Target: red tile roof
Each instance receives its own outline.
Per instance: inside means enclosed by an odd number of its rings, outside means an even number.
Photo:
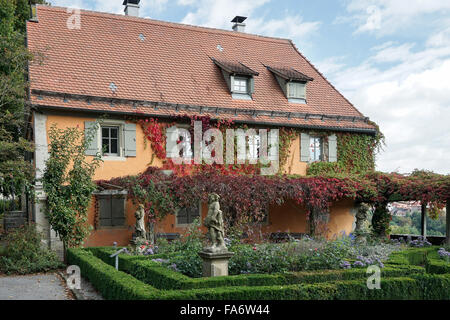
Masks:
[[[212,56],[212,61],[218,66],[226,71],[230,73],[233,73],[245,75],[251,75],[258,76],[259,74],[258,72],[254,71],[240,62],[235,62],[216,59]]]
[[[292,68],[280,68],[268,66],[266,66],[270,71],[286,80],[303,81],[307,82],[308,81],[313,81],[314,79],[310,77],[309,77],[302,73]]]
[[[31,103],[37,107],[60,108],[80,110],[168,116],[179,110],[194,113],[216,111],[212,112],[213,118],[226,117],[239,121],[294,126],[374,131],[373,127],[356,108],[337,91],[297,49],[290,40],[266,37],[230,31],[185,25],[127,16],[81,10],[81,29],[69,29],[66,22],[73,12],[68,13],[66,8],[39,5],[37,11],[38,22],[29,21],[27,25],[29,49],[45,53],[44,64],[34,63],[30,65]],[[217,61],[233,62],[258,73],[254,78],[255,90],[252,100],[239,100],[233,99],[221,72],[212,60],[213,56]],[[265,66],[288,70],[293,69],[315,80],[307,84],[307,104],[289,103],[271,72]],[[113,92],[109,87],[113,83],[118,88]],[[66,94],[66,102],[62,97]]]

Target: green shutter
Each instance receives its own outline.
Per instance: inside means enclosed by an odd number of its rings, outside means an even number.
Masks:
[[[251,96],[254,92],[254,77],[252,76],[250,77],[249,77],[248,81],[247,90],[249,95]]]
[[[127,157],[136,157],[136,124],[125,124],[124,127],[124,156]]]
[[[300,161],[303,162],[309,162],[309,157],[310,153],[309,149],[310,141],[310,137],[308,134],[302,133],[301,132],[300,139],[301,139],[300,144]]]
[[[111,207],[112,213],[111,212],[112,220],[112,225],[115,226],[121,226],[125,225],[125,198],[122,196],[113,196],[112,199],[111,203],[112,203]]]
[[[336,135],[333,134],[328,137],[328,144],[329,158],[329,162],[336,162],[337,160],[337,139]]]
[[[182,208],[180,209],[179,209],[176,215],[177,220],[177,224],[187,224],[188,222],[188,215],[187,208]]]
[[[100,216],[99,223],[100,221],[100,226],[112,226],[111,204],[111,197],[109,196],[101,196],[103,197],[98,197],[99,211]]]
[[[94,135],[88,146],[87,150],[85,152],[86,156],[87,155],[95,156],[99,151],[98,140],[98,130],[93,129],[97,127],[97,123],[92,121],[85,121],[85,138],[87,138],[89,133],[94,133]]]

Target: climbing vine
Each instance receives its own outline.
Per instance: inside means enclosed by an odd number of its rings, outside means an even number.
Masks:
[[[310,225],[317,230],[320,226],[320,221],[329,214],[331,204],[342,199],[353,199],[358,202],[364,202],[372,205],[377,208],[374,215],[374,233],[384,237],[389,231],[390,216],[386,209],[386,205],[389,201],[408,200],[420,200],[437,207],[442,208],[450,197],[450,177],[424,172],[417,172],[409,176],[396,174],[374,173],[357,175],[304,177],[280,175],[274,176],[246,175],[224,175],[218,170],[211,168],[207,171],[181,176],[174,175],[168,176],[162,175],[158,168],[150,168],[147,172],[130,180],[130,177],[116,179],[110,183],[128,188],[132,197],[139,197],[134,188],[136,183],[143,189],[156,189],[159,193],[151,193],[150,199],[155,210],[168,213],[174,212],[174,208],[188,206],[200,200],[206,202],[208,194],[212,192],[218,193],[221,197],[221,205],[229,220],[229,226],[236,222],[251,218],[257,220],[262,218],[267,206],[272,204],[280,205],[289,200],[293,200],[306,209],[308,219],[312,213],[319,223]],[[161,201],[161,194],[166,198]]]
[[[94,138],[96,128],[91,129],[85,137],[84,132],[76,128],[71,128],[59,129],[54,125],[50,128],[49,135],[49,157],[46,163],[46,168],[42,180],[44,190],[47,196],[46,214],[52,229],[54,229],[64,244],[64,249],[75,246],[81,245],[90,232],[90,226],[87,220],[87,210],[90,204],[92,198],[92,194],[95,190],[96,186],[92,178],[101,161],[99,154],[90,161],[86,161],[85,154],[89,144]]]
[[[146,141],[150,141],[155,156],[163,162],[163,169],[170,169],[175,173],[170,176],[162,175],[159,169],[150,167],[144,174],[134,177],[120,178],[110,183],[125,186],[136,203],[144,203],[150,219],[161,218],[168,214],[175,212],[175,208],[187,206],[200,200],[206,202],[208,193],[215,192],[221,195],[221,204],[228,213],[229,225],[238,221],[261,218],[269,204],[281,204],[290,198],[306,209],[312,233],[324,227],[331,203],[343,199],[352,199],[370,204],[375,208],[373,220],[373,232],[380,236],[388,235],[390,216],[385,206],[389,201],[410,200],[418,200],[428,204],[430,216],[436,216],[450,196],[450,186],[449,177],[426,172],[416,172],[409,176],[375,172],[374,164],[375,156],[384,143],[384,136],[378,131],[375,135],[337,132],[337,162],[319,162],[310,164],[307,177],[289,176],[283,175],[281,171],[289,158],[293,141],[300,136],[301,129],[279,127],[279,143],[280,171],[278,175],[267,177],[258,175],[262,165],[240,164],[193,164],[174,165],[170,159],[166,159],[165,146],[165,130],[172,125],[182,122],[189,124],[192,132],[194,121],[201,121],[203,133],[210,128],[219,128],[225,137],[225,129],[249,128],[244,124],[236,124],[230,121],[215,121],[206,116],[177,116],[174,122],[159,123],[156,119],[139,120],[144,132]],[[327,137],[333,133],[321,131],[307,131],[308,134],[322,137],[327,146]]]

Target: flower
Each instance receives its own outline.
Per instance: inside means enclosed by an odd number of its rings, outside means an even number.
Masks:
[[[257,250],[256,246],[254,246],[253,249],[255,252]]]
[[[366,266],[365,265],[364,263],[358,260],[356,261],[355,261],[353,265],[356,267],[359,267],[357,266],[362,267]]]

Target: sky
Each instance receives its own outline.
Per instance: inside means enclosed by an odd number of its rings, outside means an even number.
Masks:
[[[376,164],[378,171],[408,173],[416,169],[423,169],[450,175],[450,0],[226,0],[141,0],[140,16],[160,20],[226,29],[231,29],[231,20],[235,15],[248,16],[245,32],[292,39],[301,52],[323,73],[332,84],[366,116],[379,125],[386,138],[386,145],[377,157]],[[122,0],[48,0],[53,5],[114,13],[123,13]]]

